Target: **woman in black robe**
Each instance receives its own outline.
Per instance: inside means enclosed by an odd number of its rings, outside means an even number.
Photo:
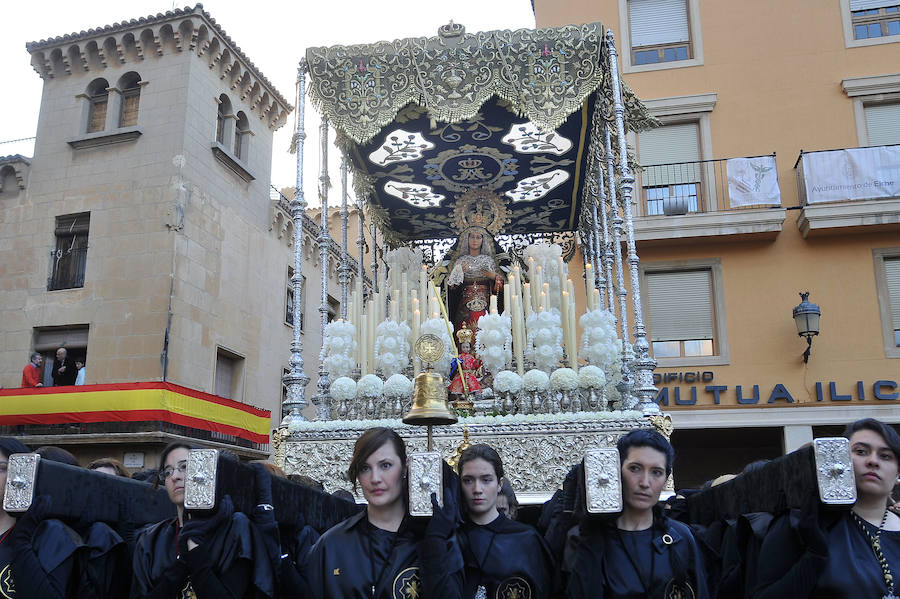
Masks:
[[[794,510],[777,518],[772,524],[762,543],[756,577],[757,585],[751,596],[764,599],[782,597],[794,599],[863,597],[868,598],[893,598],[900,594],[900,518],[889,510],[891,491],[898,481],[898,462],[900,458],[900,437],[894,429],[874,419],[866,418],[848,425],[843,434],[849,439],[858,500],[849,511],[824,513],[818,518],[814,507],[806,511]]]
[[[158,475],[159,483],[164,484],[170,499],[176,506],[178,516],[147,527],[138,534],[133,561],[132,598],[153,599],[178,599],[195,596],[199,599],[245,599],[261,596],[255,583],[260,575],[254,568],[254,533],[247,517],[241,513],[234,513],[230,497],[224,497],[214,515],[208,519],[198,518],[185,520],[184,505],[184,488],[186,465],[190,446],[176,442],[166,447],[162,453]],[[261,559],[255,566],[266,565]],[[267,575],[271,584],[271,572]]]
[[[347,478],[361,487],[368,505],[366,509],[326,531],[311,549],[303,569],[307,599],[434,599],[460,596],[462,563],[455,558],[455,503],[451,492],[445,488],[443,509],[433,500],[435,511],[423,535],[407,513],[406,450],[404,442],[393,430],[386,428],[372,428],[363,433],[356,442]]]
[[[465,598],[498,598],[517,597],[535,599],[544,599],[553,596],[555,567],[549,550],[543,539],[534,528],[507,518],[498,512],[497,503],[504,480],[504,472],[501,458],[493,448],[484,444],[475,444],[461,452],[457,467],[466,516],[458,534],[465,568]]]
[[[658,505],[659,497],[672,468],[675,453],[668,441],[659,432],[648,430],[634,430],[622,437],[617,444],[620,457],[623,503],[623,511],[612,518],[584,519],[566,550],[566,562],[569,575],[566,596],[573,599],[596,598],[682,598],[708,599],[705,565],[700,550],[688,526],[665,516]]]

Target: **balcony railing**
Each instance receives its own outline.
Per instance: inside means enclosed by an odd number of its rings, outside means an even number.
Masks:
[[[639,213],[645,216],[672,216],[696,213],[705,213],[781,206],[780,190],[774,154],[754,157],[710,160],[644,166],[637,178],[641,206]]]
[[[795,164],[798,174],[798,190],[801,206],[851,201],[888,200],[900,198],[900,144],[808,152],[801,152]]]
[[[47,287],[48,291],[83,287],[84,283],[87,253],[88,248],[71,248],[67,250],[50,250],[50,268]]]

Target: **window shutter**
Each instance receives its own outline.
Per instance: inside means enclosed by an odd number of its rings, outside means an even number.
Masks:
[[[138,119],[138,114],[140,97],[139,92],[127,92],[123,99],[121,125],[122,127],[133,126],[137,125]]]
[[[881,104],[865,106],[865,114],[869,146],[900,144],[900,102],[891,104]]]
[[[231,399],[232,395],[234,366],[235,361],[220,353],[217,356],[215,376],[215,394],[221,397]]]
[[[90,212],[57,216],[56,221],[55,236],[65,236],[80,233],[88,233],[90,226]]]
[[[850,0],[850,8],[851,12],[863,10],[877,9],[890,6],[894,6],[898,4],[898,0]]]
[[[77,328],[59,328],[38,330],[35,341],[35,351],[54,351],[60,347],[65,347],[69,349],[78,349],[87,348],[88,342],[89,328],[85,326]]]
[[[107,110],[108,96],[103,96],[101,97],[96,97],[91,99],[91,115],[88,132],[98,132],[104,130]]]
[[[711,273],[709,270],[648,273],[646,277],[650,319],[651,341],[676,341],[714,338],[714,330],[712,308]]]
[[[884,259],[884,264],[891,311],[892,325],[893,330],[900,330],[900,258]]]
[[[638,139],[640,164],[645,168],[640,175],[643,187],[699,182],[700,177],[698,127],[697,123],[685,123],[664,126],[639,133]],[[664,167],[655,167],[651,166],[669,164]],[[673,163],[691,163],[689,164],[671,164]]]
[[[631,48],[690,41],[690,37],[687,12],[686,0],[628,0],[631,38]]]

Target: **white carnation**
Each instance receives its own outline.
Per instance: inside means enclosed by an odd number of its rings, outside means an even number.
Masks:
[[[376,327],[375,358],[375,364],[386,377],[402,372],[409,363],[409,344],[410,328],[405,322],[383,321]]]
[[[536,369],[528,370],[523,377],[523,385],[526,390],[533,391],[544,391],[548,388],[549,380],[549,376],[544,371]]]
[[[578,388],[579,380],[578,374],[572,368],[561,368],[554,370],[550,377],[550,385],[552,389],[563,391],[571,391]]]
[[[355,397],[357,386],[356,382],[351,378],[342,376],[336,379],[330,386],[330,393],[333,398],[340,401],[344,401],[352,399]]]
[[[494,389],[503,393],[517,393],[521,390],[523,383],[523,378],[513,371],[504,370],[497,373],[494,378]]]
[[[356,366],[356,353],[357,349],[356,330],[352,323],[340,321],[333,321],[325,327],[322,353],[325,369],[332,377],[346,377],[351,375]]]
[[[599,389],[606,385],[606,377],[603,371],[599,367],[592,365],[588,365],[580,368],[578,372],[579,383],[582,388],[590,388]]]
[[[486,314],[481,316],[478,322],[479,329],[476,334],[476,354],[481,358],[485,368],[492,373],[500,372],[509,364],[512,358],[511,316],[504,314]]]
[[[373,374],[364,375],[358,382],[356,389],[356,398],[374,398],[378,397],[382,394],[383,386],[382,380],[377,376]]]
[[[409,397],[412,394],[413,384],[405,375],[397,373],[391,376],[385,381],[383,388],[383,392],[385,396],[395,398]]]

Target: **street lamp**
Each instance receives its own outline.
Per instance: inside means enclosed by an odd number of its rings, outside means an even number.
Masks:
[[[807,364],[811,351],[812,337],[818,335],[820,322],[821,310],[819,306],[808,301],[809,291],[800,293],[801,299],[801,303],[793,308],[793,317],[798,331],[798,335],[806,338],[807,343],[807,347],[803,354],[803,361]]]

